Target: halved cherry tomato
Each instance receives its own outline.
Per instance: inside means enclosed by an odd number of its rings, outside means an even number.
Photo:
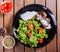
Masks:
[[[42,44],[43,43],[43,39],[39,39],[39,43]]]
[[[12,8],[12,2],[9,2],[8,4],[9,6],[7,7]]]
[[[7,12],[11,11],[12,8],[8,8],[7,10],[9,11]]]
[[[28,32],[27,36],[30,38],[31,34],[32,33]]]
[[[12,2],[6,2],[1,5],[1,10],[3,13],[7,13],[11,11],[12,9]]]
[[[39,33],[43,32],[43,28],[39,28],[38,31],[39,32],[41,32]]]
[[[6,8],[7,8],[7,4],[3,4],[1,7],[2,10]]]
[[[7,13],[7,9],[5,9],[1,11],[4,13]]]
[[[32,25],[31,23],[28,27],[29,30],[32,30],[34,27],[33,23]]]

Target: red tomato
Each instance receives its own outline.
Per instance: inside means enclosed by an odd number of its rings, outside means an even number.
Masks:
[[[31,34],[30,32],[26,35],[30,38]]]
[[[8,8],[8,10],[7,8],[8,12],[12,10],[12,8]]]
[[[4,13],[7,13],[7,9],[5,9],[1,11]]]
[[[43,28],[39,28],[38,31],[39,32],[41,32],[39,33],[43,32]]]
[[[8,10],[7,8],[8,12],[12,10],[12,2],[9,2],[8,5]]]
[[[12,5],[9,5],[9,8],[12,8]]]
[[[34,27],[33,23],[32,25],[31,23],[28,27],[29,30],[32,30]]]
[[[8,8],[12,8],[12,2],[8,2]]]
[[[39,39],[39,43],[42,44],[43,43],[43,39]]]
[[[3,13],[7,13],[11,11],[12,9],[12,2],[5,2],[7,3],[3,3],[1,6],[1,9]]]
[[[7,4],[3,4],[1,7],[2,10],[6,8],[7,8]]]

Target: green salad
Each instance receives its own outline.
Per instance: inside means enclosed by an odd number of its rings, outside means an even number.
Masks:
[[[21,43],[27,44],[31,47],[37,47],[38,42],[39,44],[43,44],[44,43],[44,39],[43,41],[44,37],[46,40],[48,38],[48,34],[47,34],[45,29],[41,27],[40,21],[38,21],[37,22],[36,17],[37,16],[33,17],[33,19],[25,21],[20,19],[19,20],[19,26],[16,30],[18,34],[16,36]]]

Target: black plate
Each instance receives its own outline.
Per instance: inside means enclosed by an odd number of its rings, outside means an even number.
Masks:
[[[16,30],[19,26],[19,19],[21,19],[20,16],[21,14],[27,11],[37,11],[37,12],[41,10],[45,11],[47,13],[48,17],[49,19],[50,17],[51,23],[50,21],[52,28],[49,30],[47,30],[48,35],[48,39],[44,39],[44,43],[42,44],[38,44],[37,48],[38,47],[42,47],[46,45],[50,42],[51,42],[51,41],[54,37],[57,30],[56,20],[52,12],[46,7],[41,5],[36,4],[32,4],[27,6],[26,6],[19,10],[14,17],[13,23],[13,27],[12,25],[14,34],[15,37],[17,33],[14,29],[16,28]],[[26,45],[22,43],[24,45],[29,47],[29,45]],[[21,43],[21,42],[20,41],[20,43]]]

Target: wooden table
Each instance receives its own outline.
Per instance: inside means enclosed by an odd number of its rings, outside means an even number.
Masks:
[[[0,28],[1,28],[5,27],[8,33],[8,35],[13,35],[12,29],[12,25],[13,17],[16,13],[16,12],[22,8],[23,7],[30,4],[39,4],[44,5],[50,9],[53,13],[55,16],[57,20],[57,33],[52,41],[47,45],[41,48],[34,48],[36,49],[32,48],[24,47],[23,45],[18,42],[15,46],[14,48],[7,50],[9,49],[5,49],[2,45],[2,42],[3,36],[4,35],[0,34],[0,52],[60,52],[60,26],[59,28],[60,24],[60,0],[0,0],[0,3],[4,1],[12,1],[13,3],[13,9],[11,13],[7,14],[2,14],[0,11]],[[6,35],[6,34],[5,33],[5,35]]]

